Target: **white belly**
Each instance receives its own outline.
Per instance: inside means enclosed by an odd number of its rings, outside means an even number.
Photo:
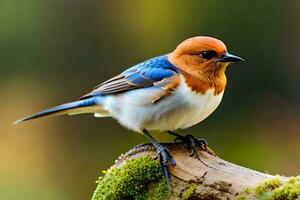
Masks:
[[[117,119],[120,123],[128,128],[136,131],[140,131],[143,129],[164,131],[169,130],[183,129],[194,125],[200,122],[210,115],[217,107],[220,103],[223,95],[223,92],[216,96],[214,94],[214,89],[210,89],[204,94],[199,94],[191,91],[182,80],[181,83],[174,93],[166,97],[158,102],[153,104],[148,101],[153,95],[160,91],[160,89],[153,87],[134,90],[121,94],[107,97],[103,103],[103,107],[109,112],[111,116]]]
[[[217,108],[221,101],[222,100],[223,92],[219,94],[216,97],[214,94],[214,89],[211,89],[204,94],[198,94],[194,92],[188,91],[186,95],[185,96],[186,105],[180,114],[181,115],[183,115],[180,125],[181,126],[175,127],[182,129],[190,127],[202,121],[206,118]]]

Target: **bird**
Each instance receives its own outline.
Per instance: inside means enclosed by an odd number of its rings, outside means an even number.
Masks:
[[[207,36],[197,36],[187,39],[180,43],[172,52],[146,60],[127,69],[118,75],[96,86],[93,90],[74,101],[53,107],[47,109],[16,121],[15,124],[41,117],[61,115],[65,114],[72,115],[87,113],[93,113],[95,117],[111,117],[115,119],[123,126],[135,132],[141,133],[153,144],[156,149],[158,158],[161,165],[164,176],[168,185],[170,185],[170,176],[168,170],[168,165],[176,165],[176,161],[173,158],[170,151],[156,140],[150,133],[152,131],[167,132],[188,143],[193,155],[199,158],[195,148],[208,145],[205,140],[199,140],[190,135],[183,136],[175,132],[179,129],[185,129],[201,122],[209,116],[219,105],[223,96],[227,81],[225,72],[229,64],[239,61],[245,61],[240,57],[236,56],[229,53],[225,45],[221,40]]]

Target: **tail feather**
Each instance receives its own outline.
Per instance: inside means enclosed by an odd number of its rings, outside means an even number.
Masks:
[[[51,116],[55,116],[59,115],[68,114],[72,115],[73,114],[87,113],[92,112],[96,110],[95,108],[97,99],[95,97],[91,97],[91,98],[81,100],[68,103],[53,107],[34,114],[16,121],[12,124],[18,124],[22,122],[41,117]],[[92,109],[87,109],[90,108]]]

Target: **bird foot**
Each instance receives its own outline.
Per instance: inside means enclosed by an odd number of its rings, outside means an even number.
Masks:
[[[168,186],[170,186],[170,176],[168,170],[168,164],[175,166],[176,164],[175,160],[172,157],[170,152],[167,148],[162,145],[159,145],[157,148],[157,155],[160,163],[163,170],[163,173],[164,175]]]
[[[176,142],[174,143],[182,142],[186,144],[188,149],[191,151],[189,155],[190,156],[194,157],[199,160],[201,161],[200,157],[198,153],[198,149],[200,148],[200,149],[209,153],[210,153],[211,149],[210,151],[207,146],[209,144],[205,141],[207,140],[201,139],[203,138],[198,139],[191,135],[182,136],[180,135],[176,137],[174,141]]]

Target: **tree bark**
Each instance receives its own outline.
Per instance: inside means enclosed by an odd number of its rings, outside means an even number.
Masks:
[[[285,182],[289,179],[285,177],[274,176],[269,174],[263,173],[243,167],[237,165],[221,159],[214,154],[209,148],[207,151],[201,150],[197,150],[201,158],[201,161],[193,157],[189,156],[190,153],[183,143],[170,143],[164,144],[171,152],[173,157],[176,161],[176,166],[169,166],[169,171],[171,175],[171,185],[172,191],[168,197],[168,199],[180,199],[184,198],[191,199],[236,199],[244,192],[248,189],[257,187],[258,185],[267,180],[274,179],[281,179],[281,181]],[[149,155],[156,159],[156,150],[151,144],[146,144],[135,147],[125,154],[119,157],[114,166],[120,168],[128,159],[137,158],[142,156]],[[192,186],[193,187],[189,192],[193,194],[183,194]],[[253,195],[249,195],[246,199],[255,198]],[[182,197],[185,195],[191,195],[187,197]]]

